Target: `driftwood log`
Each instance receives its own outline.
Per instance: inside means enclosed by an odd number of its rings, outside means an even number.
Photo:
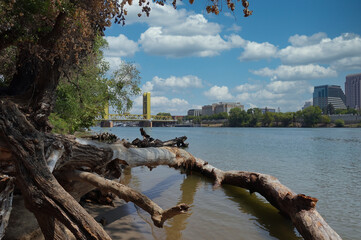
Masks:
[[[173,216],[187,211],[188,206],[181,204],[167,210],[161,208],[144,195],[114,181],[108,180],[119,176],[120,172],[119,164],[124,164],[130,167],[142,166],[155,167],[159,165],[167,165],[174,168],[182,168],[195,171],[214,179],[215,187],[228,184],[248,189],[252,192],[258,192],[282,213],[290,218],[297,229],[305,239],[341,239],[339,235],[326,223],[316,209],[317,199],[300,194],[295,193],[279,182],[276,178],[269,175],[254,172],[232,171],[225,172],[212,166],[205,161],[195,157],[183,149],[172,147],[157,147],[141,148],[118,141],[112,144],[103,143],[87,139],[79,139],[72,136],[65,136],[46,133],[36,130],[12,101],[0,101],[0,162],[6,163],[7,167],[1,167],[16,178],[16,185],[21,191],[25,200],[26,206],[35,216],[46,239],[64,239],[66,228],[78,239],[111,239],[104,230],[78,203],[81,196],[95,188],[110,192],[127,201],[132,201],[150,214],[155,225],[161,227],[166,220]],[[3,197],[0,202],[5,202],[7,197]]]

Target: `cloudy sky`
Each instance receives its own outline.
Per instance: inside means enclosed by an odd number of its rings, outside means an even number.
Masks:
[[[250,9],[254,11],[252,16],[243,18],[241,2],[237,2],[235,13],[230,12],[225,3],[222,12],[217,16],[205,12],[205,1],[196,0],[192,6],[185,0],[179,3],[176,10],[170,5],[160,6],[152,4],[150,17],[136,15],[141,11],[137,4],[126,8],[128,12],[125,26],[115,25],[106,30],[106,37],[110,47],[104,51],[106,58],[113,68],[123,61],[134,62],[141,73],[141,90],[151,92],[152,114],[160,112],[169,112],[173,115],[186,115],[188,109],[199,108],[204,105],[222,101],[227,102],[239,102],[245,105],[246,109],[253,107],[265,107],[280,108],[282,112],[300,110],[305,101],[312,100],[313,86],[328,84],[339,85],[344,89],[345,75],[361,72],[361,0],[305,0],[301,1],[281,0],[274,1],[266,0],[249,0]],[[130,113],[142,113],[142,98],[137,96],[134,100],[134,106]]]

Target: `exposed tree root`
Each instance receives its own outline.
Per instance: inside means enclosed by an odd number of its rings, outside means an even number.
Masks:
[[[111,239],[103,229],[79,204],[72,196],[80,197],[94,188],[83,184],[84,180],[69,187],[68,182],[60,173],[74,169],[81,169],[95,172],[102,175],[119,175],[117,169],[111,167],[114,162],[122,162],[114,156],[114,150],[108,144],[93,142],[89,144],[82,144],[82,140],[78,140],[70,136],[63,136],[43,133],[36,130],[13,102],[0,100],[0,138],[1,146],[6,146],[6,151],[11,152],[11,156],[7,156],[6,160],[11,159],[11,164],[15,169],[17,184],[23,195],[26,207],[33,212],[46,239],[64,239],[65,227],[70,230],[77,239]],[[186,211],[188,207],[182,204],[165,211],[141,194],[134,192],[129,188],[123,186],[121,190],[115,188],[108,188],[113,191],[118,190],[118,194],[124,198],[134,201],[151,213],[153,221],[157,226],[161,227],[165,220],[175,215]],[[97,180],[104,180],[96,185],[94,180],[92,184],[98,186],[109,187],[113,182],[99,177]],[[98,177],[93,173],[93,178]],[[146,199],[150,201],[142,203]],[[58,181],[65,185],[60,185]]]

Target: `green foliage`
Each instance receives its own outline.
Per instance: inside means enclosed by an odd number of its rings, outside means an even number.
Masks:
[[[269,112],[265,112],[265,113],[262,118],[262,125],[267,127],[271,125],[271,124],[274,120],[275,119],[273,115],[273,113]]]
[[[158,115],[156,116],[171,116],[171,114],[169,113],[165,113],[161,112],[156,114]]]
[[[346,108],[348,109],[339,109],[335,110],[335,114],[358,114],[358,111],[356,109],[350,108]]]
[[[15,62],[16,58],[16,54],[17,52],[15,47],[9,47],[0,51],[0,87],[4,87],[9,85],[16,70],[16,64]]]
[[[331,121],[330,117],[327,115],[322,115],[321,118],[321,123],[326,124],[326,125],[330,123]]]
[[[258,108],[252,108],[247,110],[247,114],[251,117],[248,118],[250,119],[248,125],[251,127],[258,127],[260,122],[262,118],[262,111]]]
[[[287,127],[291,124],[293,120],[293,116],[294,114],[290,112],[285,112],[287,113],[277,113],[281,115],[281,122],[283,127]]]
[[[248,123],[250,119],[250,117],[247,113],[247,112],[239,108],[233,108],[230,110],[229,117],[229,126],[232,127],[240,127],[247,126]]]
[[[111,77],[107,82],[108,88],[108,99],[111,107],[112,106],[119,114],[128,110],[132,107],[133,102],[130,97],[135,95],[139,95],[141,91],[138,86],[140,82],[140,75],[139,77],[140,72],[136,68],[135,64],[129,63],[122,63],[118,70],[114,71]]]
[[[202,118],[199,116],[191,116],[191,117],[187,119],[192,120],[193,123],[196,124],[201,124]]]
[[[104,115],[105,108],[108,104],[113,107],[116,111],[121,112],[131,109],[132,103],[130,96],[139,94],[140,90],[138,86],[140,77],[139,73],[134,65],[129,63],[123,63],[118,70],[112,74],[112,78],[109,79],[105,76],[109,68],[108,63],[104,62],[101,49],[107,43],[99,36],[92,52],[80,67],[75,69],[62,78],[57,88],[57,99],[54,111],[50,116],[49,120],[54,126],[54,132],[67,133],[73,133],[79,129],[88,128],[94,125],[97,118]]]
[[[330,103],[329,103],[326,108],[326,114],[332,115],[335,114],[335,110],[334,106]]]
[[[337,128],[338,127],[344,127],[345,123],[343,119],[336,119],[338,120],[334,120],[336,121],[334,122]]]
[[[204,120],[215,120],[224,119],[228,119],[228,113],[226,112],[222,112],[220,113],[215,114],[208,116],[201,116],[201,119]]]
[[[319,107],[311,106],[309,107],[308,107],[302,111],[302,115],[304,124],[304,126],[309,127],[313,127],[318,123],[320,122],[321,118],[322,111],[321,110]]]
[[[49,121],[51,122],[54,127],[53,128],[53,132],[61,134],[64,134],[73,133],[75,130],[71,124],[62,118],[57,114],[55,113],[51,113],[49,117]]]

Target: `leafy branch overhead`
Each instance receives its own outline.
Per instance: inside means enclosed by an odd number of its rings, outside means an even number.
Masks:
[[[128,11],[126,10],[126,6],[129,5],[129,6],[133,5],[133,0],[123,0],[120,4],[120,12],[116,15],[115,19],[115,23],[120,23],[125,24],[126,17],[124,16],[128,15]],[[218,15],[222,6],[223,2],[222,0],[221,1],[217,0],[208,0],[208,2],[206,8],[207,13],[212,13]],[[150,3],[152,1],[146,0],[139,0],[138,3],[142,10],[141,10],[148,18],[150,15],[151,10]],[[242,0],[242,2],[244,17],[248,17],[249,16],[254,12],[248,9],[250,3],[246,0]],[[237,2],[240,2],[240,0],[235,1],[231,0],[226,0],[227,7],[233,12],[235,11]],[[153,0],[153,2],[159,5],[164,6],[166,2],[166,0]],[[172,0],[172,4],[175,9],[177,8],[177,0]],[[192,4],[194,3],[194,0],[189,0],[189,3]],[[142,17],[142,13],[138,13],[138,17]]]
[[[107,44],[105,40],[101,37],[97,37],[94,46],[93,51],[88,54],[86,60],[82,61],[81,65],[68,72],[61,78],[56,92],[57,98],[54,111],[50,116],[50,122],[54,127],[53,131],[60,133],[73,133],[81,129],[90,127],[95,125],[95,120],[104,115],[105,106],[109,105],[116,111],[120,113],[126,112],[131,109],[133,102],[130,97],[140,94],[139,84],[140,80],[139,72],[134,64],[125,62],[121,63],[115,71],[109,77],[109,64],[104,61],[102,50]]]

